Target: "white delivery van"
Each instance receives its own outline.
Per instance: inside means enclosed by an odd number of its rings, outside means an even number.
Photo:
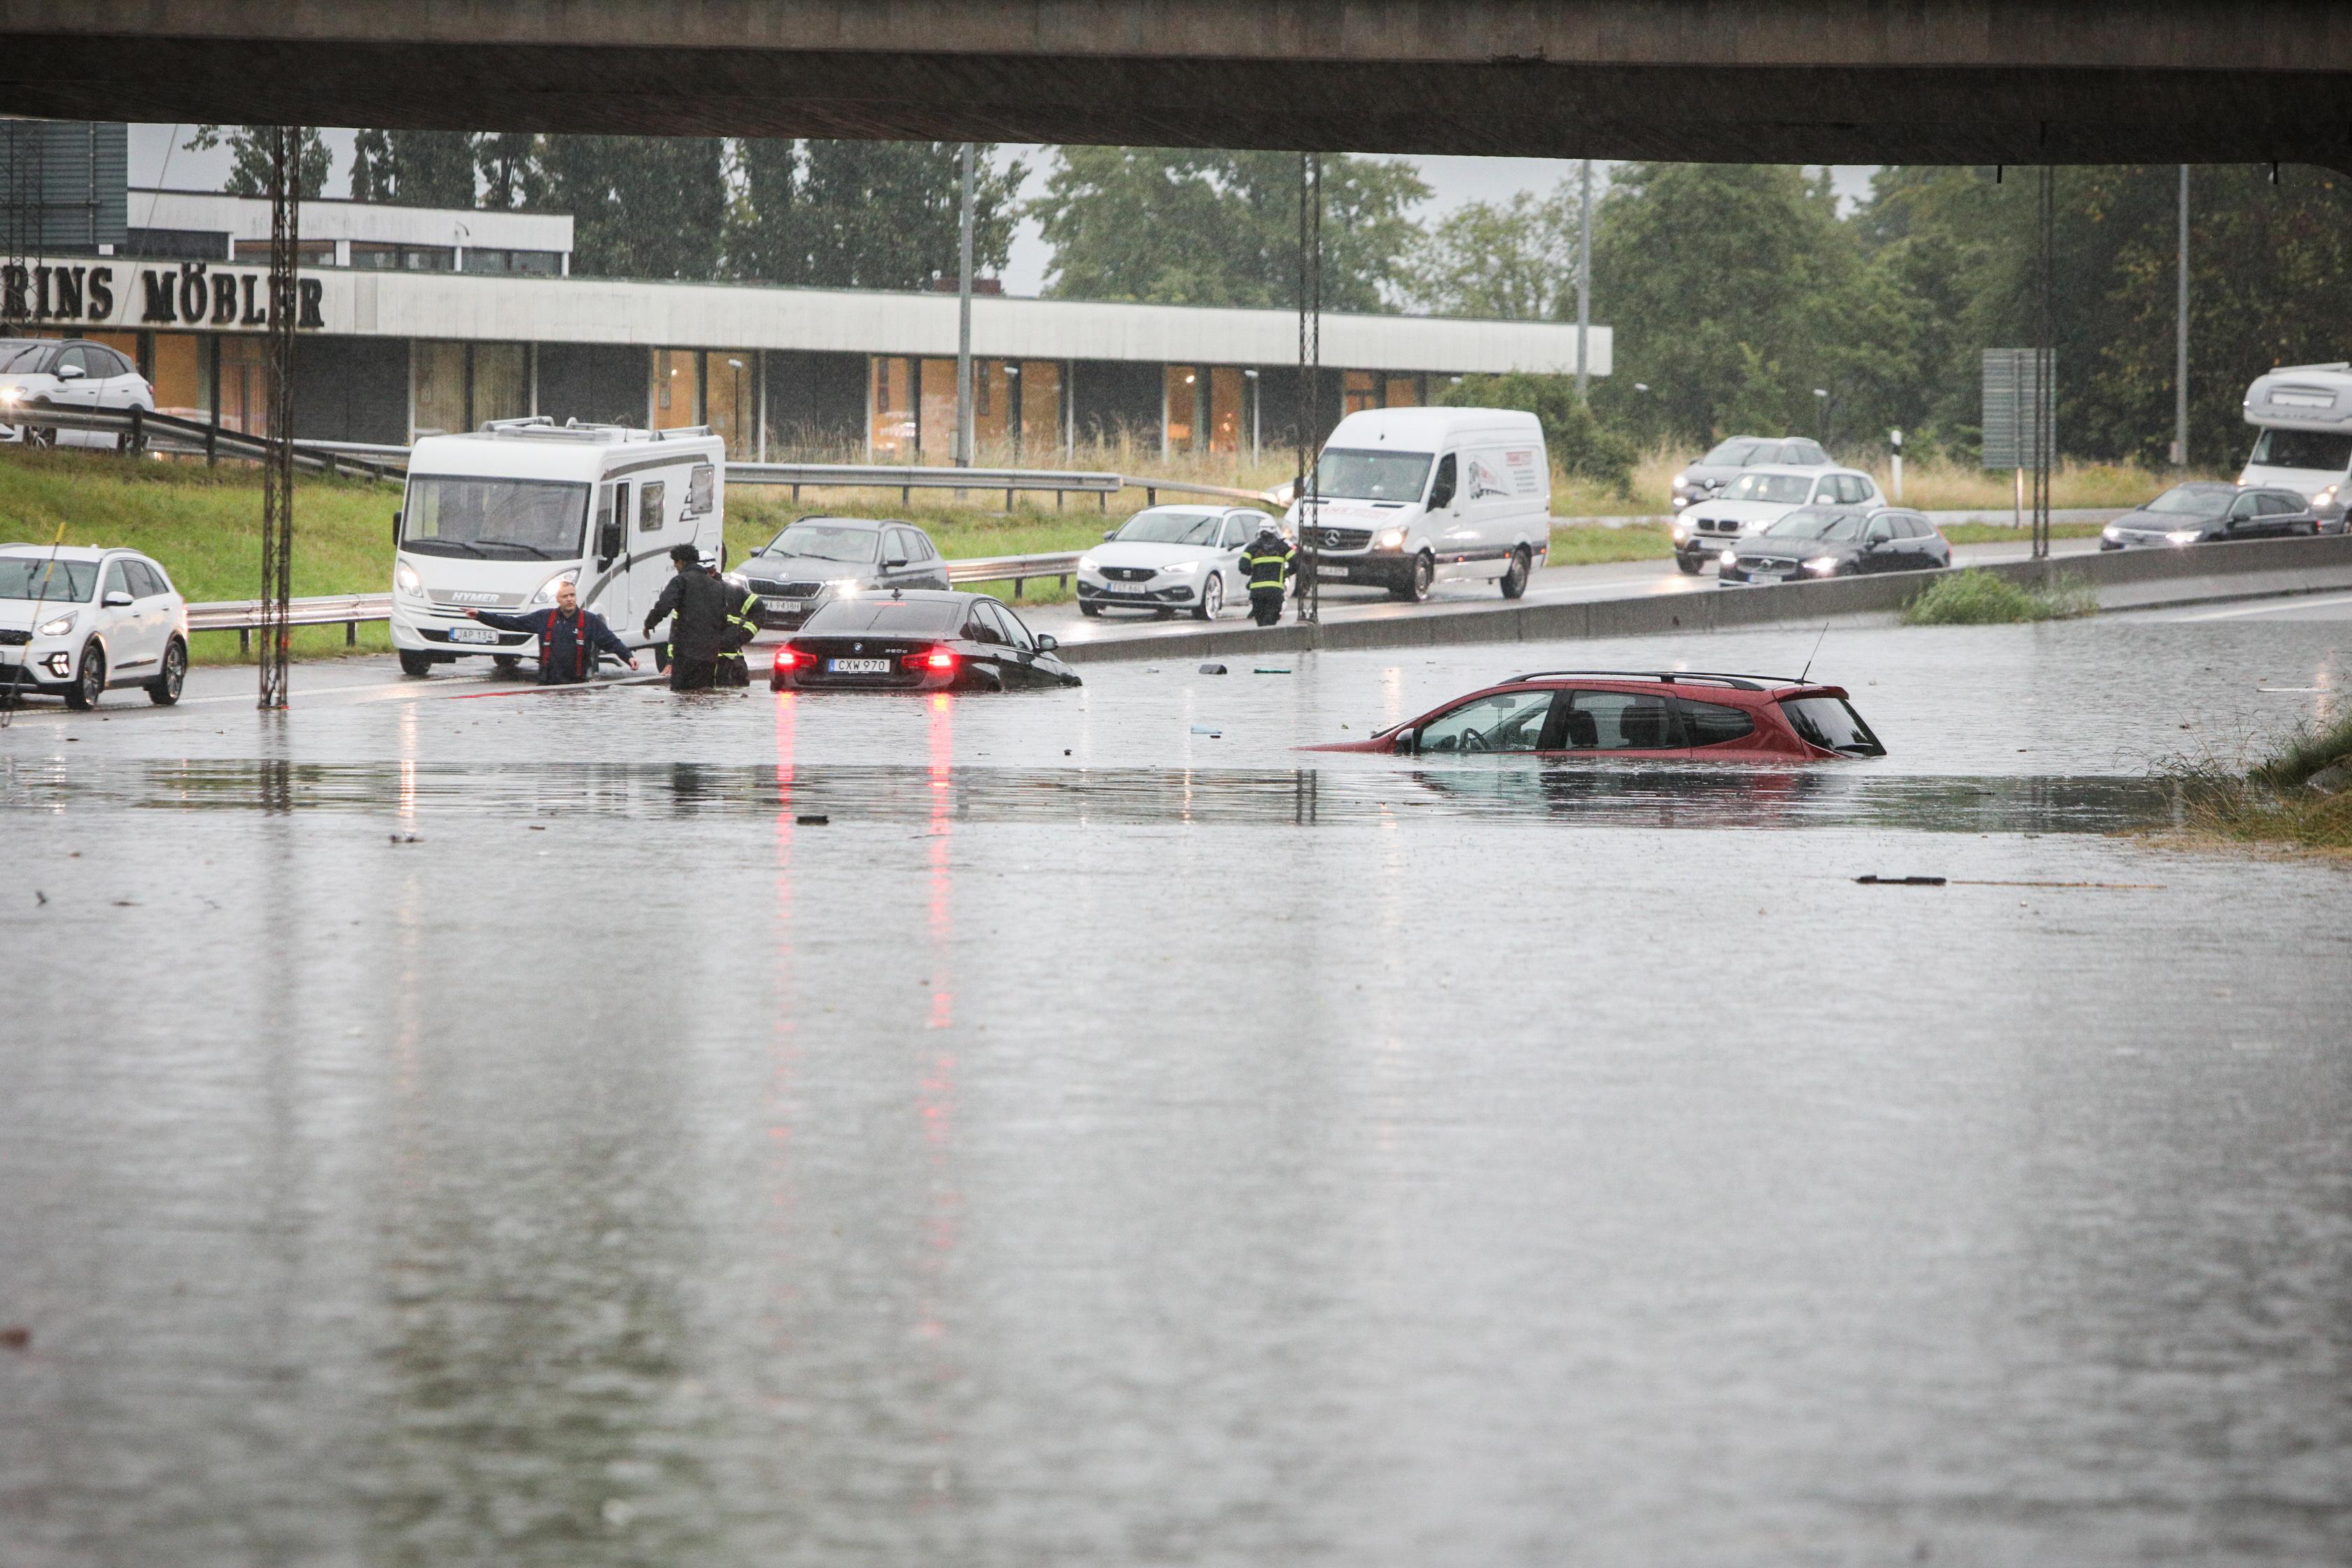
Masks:
[[[1495,581],[1507,599],[1520,597],[1533,571],[1549,556],[1550,468],[1540,424],[1532,413],[1501,409],[1417,407],[1362,411],[1342,419],[1321,452],[1310,493],[1295,500],[1284,519],[1294,538],[1311,547],[1323,582],[1381,585],[1400,599],[1423,600],[1438,580]]]
[[[2288,488],[2305,494],[2322,519],[2340,519],[2352,494],[2352,364],[2338,363],[2278,368],[2254,380],[2243,400],[2243,418],[2260,430],[2238,483]]]
[[[674,573],[667,552],[682,542],[723,563],[724,445],[705,428],[649,432],[619,426],[564,424],[538,417],[490,423],[478,433],[424,437],[412,449],[404,507],[396,515],[391,632],[404,673],[423,677],[436,664],[472,655],[513,661],[535,651],[530,634],[496,630],[467,618],[469,608],[517,613],[552,607],[560,584],[572,581],[582,607],[597,612],[624,637],[635,637],[644,616]]]

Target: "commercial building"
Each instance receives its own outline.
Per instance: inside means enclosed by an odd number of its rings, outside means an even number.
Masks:
[[[530,413],[665,428],[708,424],[740,455],[945,461],[954,433],[958,304],[952,295],[594,279],[572,274],[572,219],[563,215],[436,209],[328,201],[303,204],[295,433],[305,437],[388,444]],[[1169,454],[1287,448],[1300,411],[1297,315],[1287,311],[1021,299],[989,294],[973,301],[976,422],[982,460],[1051,464],[1088,442],[1121,439]],[[156,384],[158,406],[245,430],[262,429],[261,331],[267,321],[268,202],[205,193],[132,190],[119,255],[42,254],[7,264],[5,331],[87,334],[131,354]],[[1338,314],[1321,320],[1322,372],[1305,405],[1314,437],[1358,409],[1424,403],[1452,376],[1468,373],[1574,370],[1577,331],[1569,324]],[[1610,373],[1611,332],[1594,327],[1587,348],[1592,374]]]

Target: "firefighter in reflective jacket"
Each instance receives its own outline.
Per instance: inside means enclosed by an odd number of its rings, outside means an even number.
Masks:
[[[727,589],[729,610],[719,655],[715,667],[714,684],[722,687],[748,687],[750,681],[744,648],[760,631],[761,601],[743,579],[724,575],[717,570],[716,563],[705,558],[705,566]]]
[[[1257,536],[1243,553],[1242,565],[1248,583],[1253,619],[1263,627],[1278,623],[1286,583],[1295,572],[1295,547],[1280,534],[1274,518],[1263,518]]]

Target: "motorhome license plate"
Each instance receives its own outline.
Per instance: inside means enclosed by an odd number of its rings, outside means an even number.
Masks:
[[[499,639],[499,635],[494,629],[476,626],[454,627],[448,633],[450,641],[472,644],[495,644]]]
[[[833,658],[828,660],[827,667],[830,673],[844,675],[868,675],[887,673],[889,668],[889,660],[882,658]]]
[[[1318,565],[1318,574],[1321,577],[1345,580],[1350,576],[1350,568],[1345,565],[1323,563]]]

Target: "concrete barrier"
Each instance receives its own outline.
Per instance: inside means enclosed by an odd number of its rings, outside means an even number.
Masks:
[[[1893,613],[1937,579],[1937,574],[1890,574],[1591,601],[1500,603],[1428,608],[1421,613],[1264,628],[1244,626],[1181,634],[1064,644],[1061,656],[1074,663],[1366,648],[1453,646],[1470,643],[1556,641],[1717,630],[1859,615]],[[2062,577],[2091,584],[2105,608],[2143,608],[2201,599],[2252,597],[2352,587],[2352,535],[2172,549],[2111,552],[2047,561],[2006,563],[1978,568],[2026,586],[2049,587]],[[2224,585],[2191,591],[2200,579]]]

